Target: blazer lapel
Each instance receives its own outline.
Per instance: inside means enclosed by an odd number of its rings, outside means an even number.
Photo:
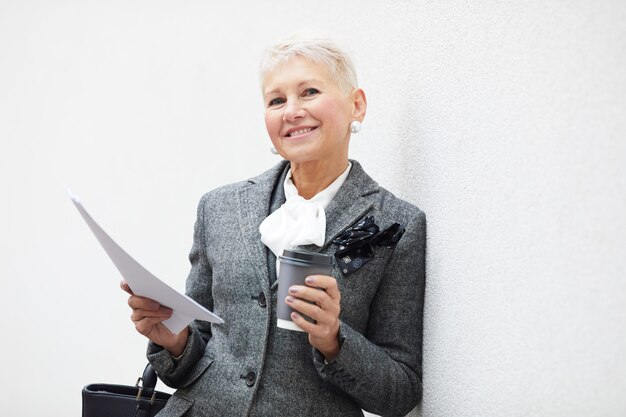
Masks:
[[[340,233],[363,217],[373,207],[374,196],[378,194],[379,190],[378,184],[370,177],[365,172],[357,161],[352,161],[352,168],[345,182],[328,206],[326,210],[326,241],[324,245],[320,250],[326,249]]]
[[[326,209],[326,236],[324,245],[321,248],[314,245],[306,245],[306,249],[318,252],[325,250],[340,233],[363,217],[372,207],[375,197],[379,191],[379,186],[372,178],[367,175],[358,162],[351,160],[352,164],[352,168],[346,180]]]
[[[266,288],[269,286],[269,280],[267,276],[267,265],[266,246],[262,243],[258,225],[269,215],[271,196],[277,182],[282,176],[281,174],[285,171],[286,161],[282,161],[273,168],[257,177],[250,179],[244,187],[239,190],[238,197],[239,226],[243,237],[242,245],[246,248],[250,260],[255,272],[260,280]]]

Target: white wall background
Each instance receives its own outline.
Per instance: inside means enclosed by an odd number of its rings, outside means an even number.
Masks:
[[[423,401],[415,416],[622,416],[626,414],[626,215],[626,3],[617,1],[431,1],[282,1],[217,3],[204,1],[0,1],[0,337],[2,416],[80,415],[80,388],[89,382],[133,383],[144,364],[145,341],[132,329],[124,295],[117,287],[120,278],[64,194],[63,184],[70,185],[104,227],[147,267],[177,288],[183,289],[197,200],[207,189],[251,176],[275,164],[264,129],[256,69],[262,48],[278,37],[302,27],[328,30],[352,49],[370,103],[363,132],[354,137],[352,153],[381,184],[427,211],[429,226]]]

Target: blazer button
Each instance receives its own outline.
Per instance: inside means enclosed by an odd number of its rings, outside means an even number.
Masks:
[[[255,383],[256,379],[256,373],[252,371],[250,371],[246,376],[246,384],[248,387],[252,387]]]
[[[265,294],[262,292],[261,292],[258,297],[258,304],[263,308],[265,308],[267,306],[267,302]]]

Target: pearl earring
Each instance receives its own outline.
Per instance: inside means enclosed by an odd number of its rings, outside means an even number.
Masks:
[[[361,129],[362,125],[360,121],[355,120],[350,123],[350,131],[353,133],[358,133]]]
[[[276,149],[275,147],[270,147],[270,152],[275,155],[279,155],[279,153]]]

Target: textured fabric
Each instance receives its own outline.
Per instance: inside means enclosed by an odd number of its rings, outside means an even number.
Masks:
[[[269,215],[261,224],[259,228],[262,242],[272,250],[276,257],[282,256],[284,249],[293,249],[301,245],[314,244],[319,247],[323,245],[325,240],[326,220],[325,209],[343,184],[351,168],[350,162],[346,170],[326,188],[308,200],[300,196],[291,178],[291,168],[287,174],[283,186],[286,201],[280,208]]]
[[[425,215],[416,207],[395,197],[375,183],[355,161],[345,182],[327,208],[326,240],[322,246],[308,245],[304,249],[333,255],[337,249],[332,240],[344,230],[367,215],[373,215],[381,228],[400,221],[407,229],[395,249],[379,248],[374,260],[347,278],[335,267],[332,274],[337,280],[341,295],[340,333],[341,349],[336,359],[329,364],[309,345],[307,334],[276,328],[277,282],[271,279],[272,266],[267,263],[273,257],[260,240],[259,225],[282,197],[277,190],[284,179],[289,164],[284,161],[271,170],[251,180],[223,187],[207,193],[200,202],[190,258],[192,266],[187,283],[187,293],[201,304],[214,311],[226,321],[221,325],[195,321],[190,326],[190,336],[184,353],[176,360],[160,346],[149,344],[148,357],[162,380],[177,389],[171,404],[180,404],[179,398],[193,403],[184,416],[362,416],[361,409],[385,416],[407,414],[421,397],[421,378],[422,314],[424,293]],[[168,406],[160,413],[162,417],[180,416],[180,407]]]

